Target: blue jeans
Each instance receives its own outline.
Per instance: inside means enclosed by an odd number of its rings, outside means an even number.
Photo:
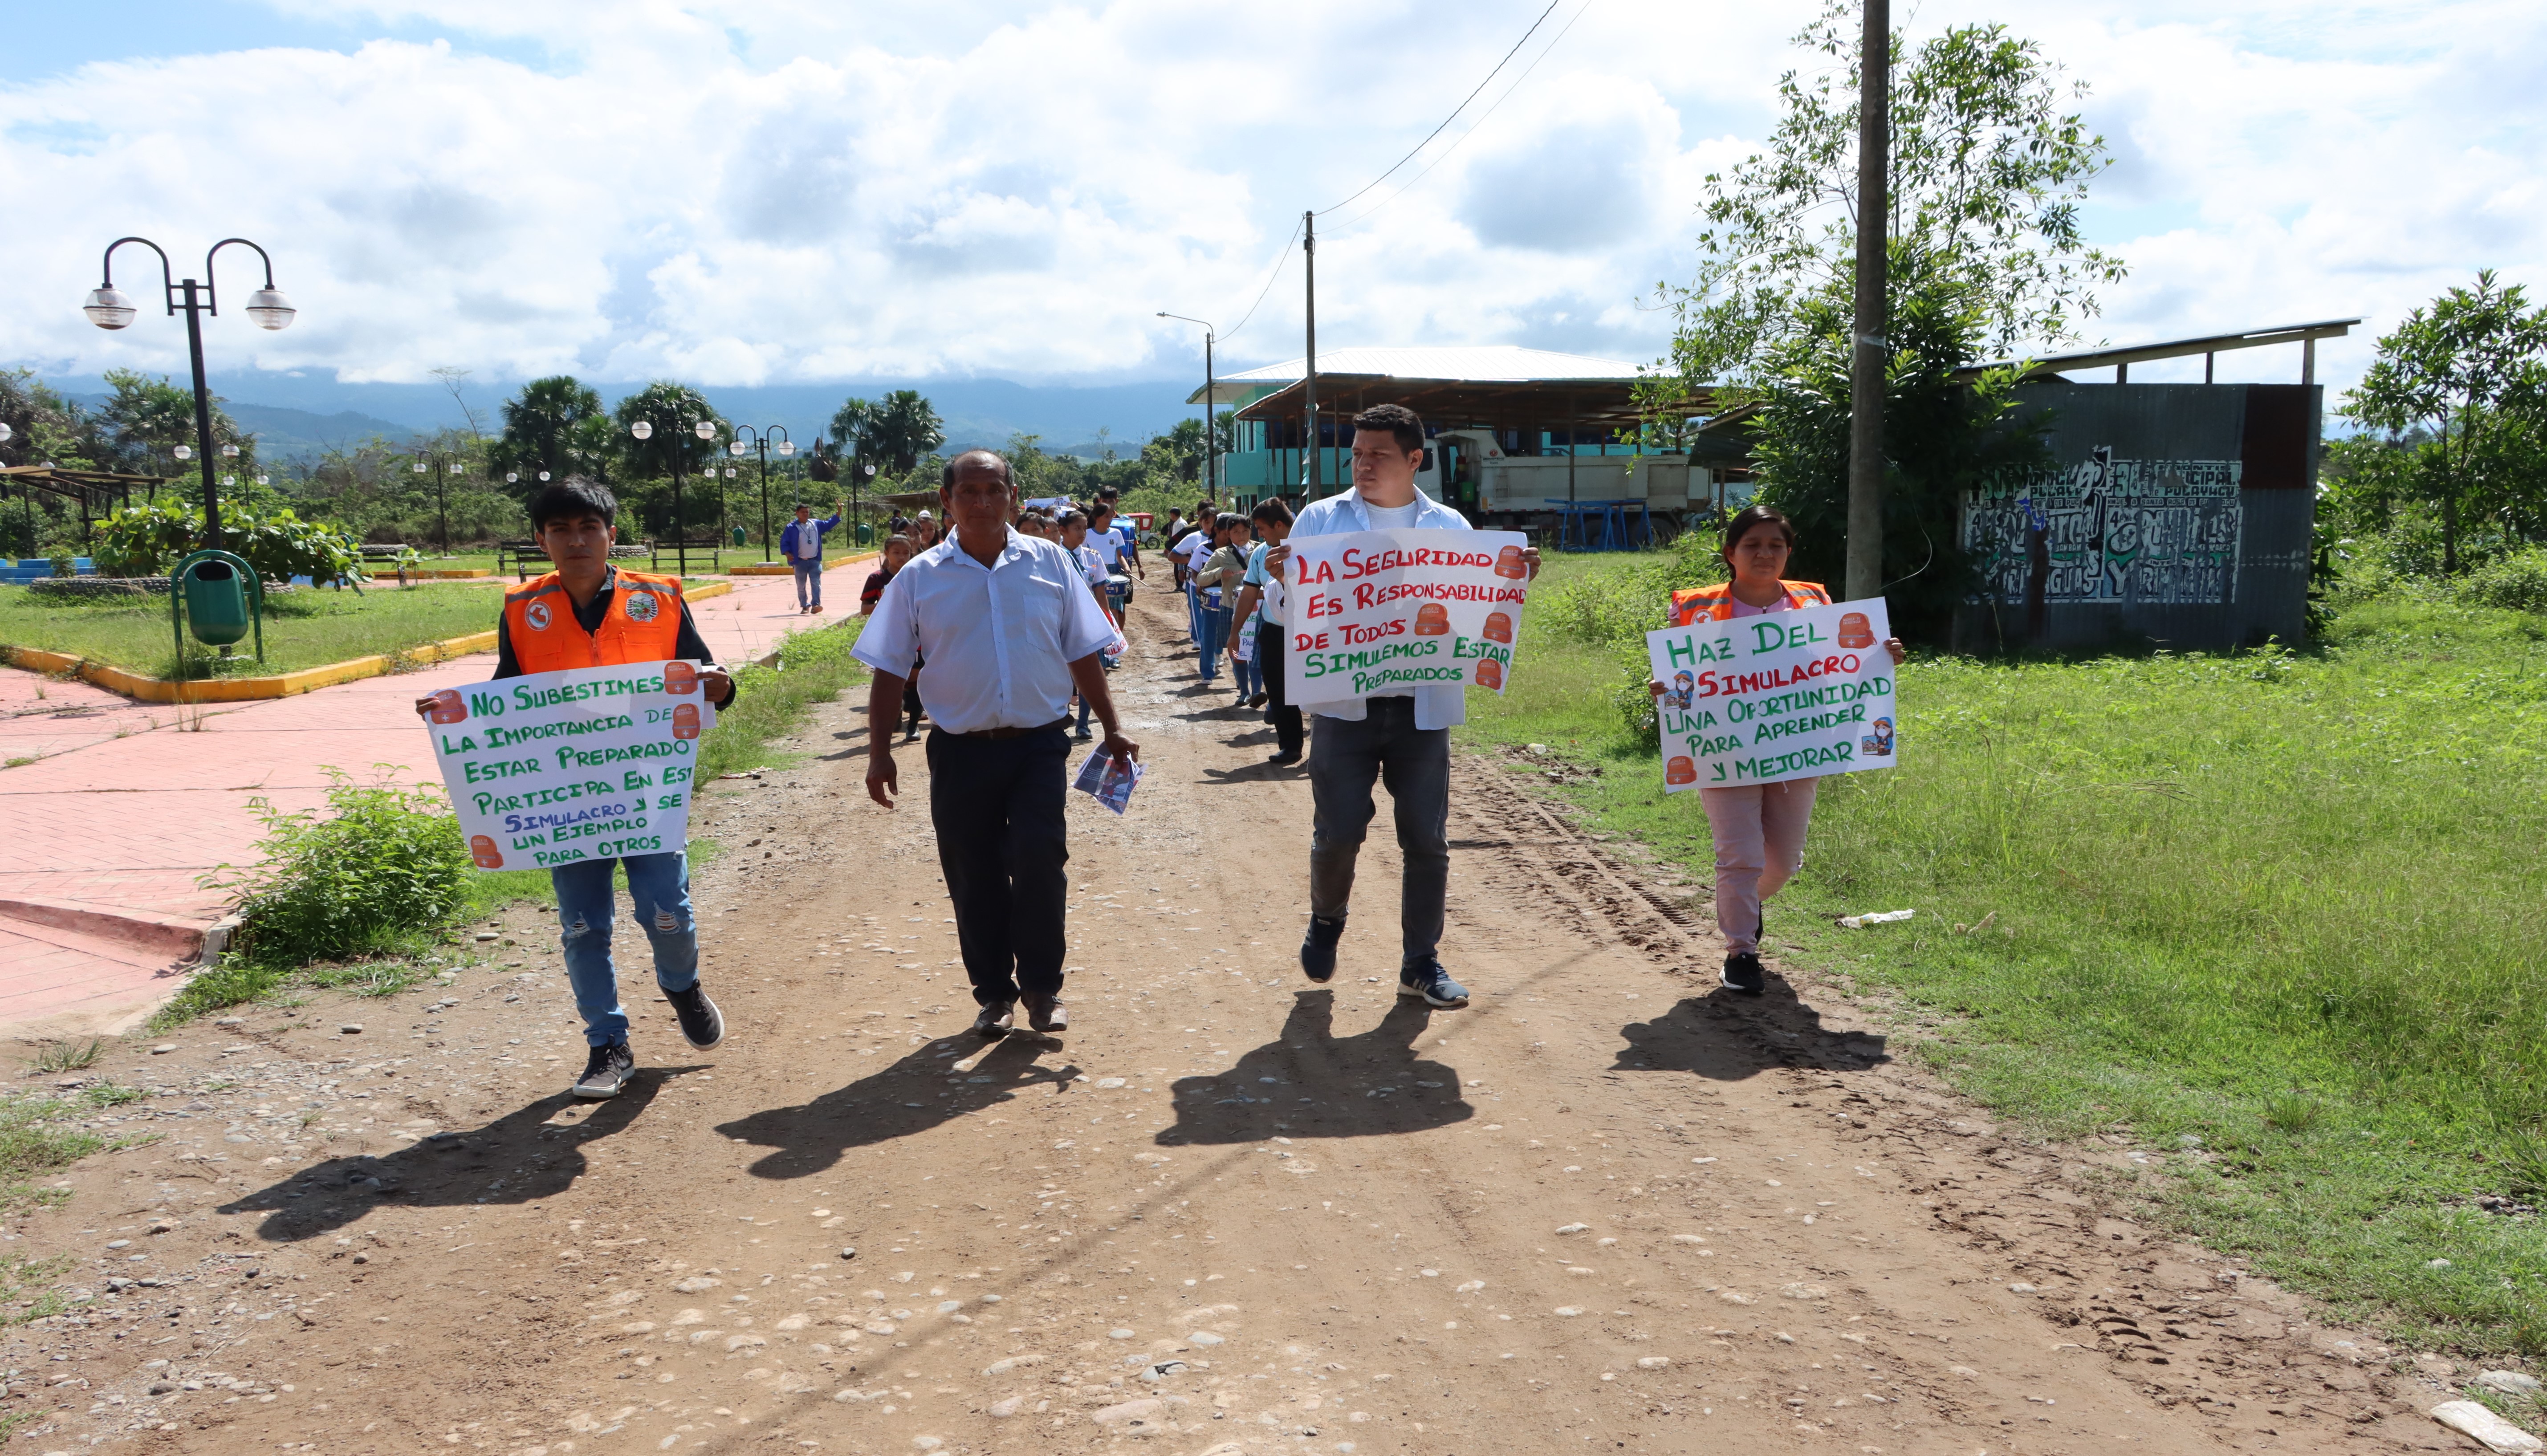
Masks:
[[[823,560],[818,557],[813,559],[791,558],[800,609],[819,607],[822,603]]]
[[[1233,654],[1229,661],[1234,684],[1242,698],[1248,698],[1263,690],[1263,681],[1260,664],[1252,657],[1243,659]],[[1254,636],[1255,625],[1252,619],[1243,636]],[[1230,624],[1224,623],[1223,631],[1225,637],[1230,631]]]
[[[1201,613],[1200,663],[1202,679],[1208,684],[1217,676],[1219,654],[1224,649],[1233,612],[1225,606],[1220,608],[1205,607]]]
[[[570,983],[591,1046],[606,1046],[627,1040],[629,1020],[620,1003],[611,951],[614,904],[612,865],[625,865],[637,920],[652,943],[658,985],[665,991],[686,990],[697,984],[697,935],[688,895],[685,852],[669,852],[583,861],[551,869],[562,927],[562,947]]]
[[[1201,588],[1188,583],[1186,592],[1188,604],[1188,627],[1190,640],[1199,645],[1203,636],[1202,616],[1203,610]]]

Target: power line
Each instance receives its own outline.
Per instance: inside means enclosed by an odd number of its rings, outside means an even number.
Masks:
[[[1297,243],[1305,218],[1302,223],[1296,223],[1282,253],[1278,257],[1257,300],[1228,333],[1220,336],[1220,342],[1225,343],[1239,332],[1253,316],[1270,293],[1274,282],[1278,280],[1283,266],[1293,245]]]
[[[1474,124],[1421,171],[1392,193],[1338,223],[1338,228],[1348,228],[1370,215],[1418,184],[1479,129],[1501,105],[1510,98],[1590,9],[1592,0],[1584,0],[1584,4],[1504,92],[1479,116]],[[1347,235],[1339,231],[1334,236]]]
[[[1384,181],[1414,158],[1457,117],[1512,59],[1562,0],[1550,0],[1549,4],[1533,25],[1479,84],[1439,126],[1403,157],[1357,192],[1322,212],[1335,212],[1348,205]]]

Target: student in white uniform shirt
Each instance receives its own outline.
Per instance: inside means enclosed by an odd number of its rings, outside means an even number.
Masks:
[[[940,501],[954,527],[946,541],[917,556],[891,580],[852,651],[873,670],[867,785],[871,798],[890,810],[900,786],[892,748],[905,676],[925,655],[930,814],[955,914],[961,952],[980,1010],[973,1029],[989,1038],[1006,1035],[1022,998],[1032,1030],[1051,1034],[1068,1026],[1060,996],[1066,951],[1066,782],[1069,705],[1074,688],[1093,705],[1105,732],[1101,752],[1121,761],[1138,761],[1138,746],[1121,733],[1099,658],[1116,631],[1090,588],[1080,558],[1058,545],[1012,531],[1017,498],[1009,463],[990,451],[972,451],[944,467]]]
[[[1469,992],[1448,975],[1437,954],[1445,916],[1449,860],[1447,833],[1449,728],[1464,722],[1464,688],[1454,683],[1402,690],[1317,709],[1319,721],[1310,739],[1309,767],[1314,809],[1310,872],[1310,921],[1299,956],[1304,973],[1317,984],[1331,981],[1346,920],[1358,854],[1374,812],[1373,787],[1384,779],[1393,801],[1395,829],[1402,856],[1400,995],[1443,1008],[1465,1007]],[[1386,529],[1473,529],[1459,513],[1419,493],[1414,483],[1425,442],[1422,421],[1411,409],[1392,403],[1370,407],[1354,417],[1353,490],[1313,502],[1301,511],[1285,543],[1268,552],[1264,567],[1281,580],[1294,543],[1313,537]],[[1524,555],[1532,577],[1539,570],[1539,554],[1532,547]]]

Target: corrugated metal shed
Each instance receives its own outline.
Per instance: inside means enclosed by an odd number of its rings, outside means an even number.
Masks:
[[[2064,650],[2153,643],[2184,649],[2215,649],[2304,639],[2323,389],[2318,385],[2088,385],[2034,383],[2019,386],[2024,416],[2049,417],[2050,468],[1968,495],[1962,517],[1962,544],[1980,572],[1979,587],[1957,618],[1953,642],[1959,650],[1983,650],[2023,643]]]

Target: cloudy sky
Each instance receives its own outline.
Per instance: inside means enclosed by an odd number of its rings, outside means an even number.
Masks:
[[[182,371],[183,330],[158,317],[109,337],[76,312],[106,240],[133,231],[169,244],[194,272],[209,241],[235,232],[267,244],[302,318],[270,336],[229,315],[211,325],[218,366],[333,373],[347,382],[411,382],[446,364],[497,381],[563,370],[617,382],[669,373],[712,385],[960,375],[1087,385],[1187,376],[1198,331],[1152,316],[1160,308],[1217,320],[1232,367],[1299,354],[1300,256],[1276,264],[1303,209],[1336,205],[1431,130],[1538,15],[1546,0],[863,4],[820,0],[94,0],[17,10],[0,62],[0,176],[13,220],[0,234],[0,359],[77,375],[119,364]],[[2547,286],[2547,191],[2540,179],[2547,8],[2530,3],[2080,0],[2016,6],[1929,0],[1906,17],[1914,38],[1975,18],[2006,21],[2094,87],[2085,112],[2115,151],[2088,231],[2133,267],[2088,334],[2120,342],[2362,313],[2372,327],[2320,355],[2329,384],[2357,374],[2377,328],[2482,266]],[[1643,360],[1663,345],[1654,283],[1688,276],[1700,179],[1747,153],[1771,124],[1775,84],[1812,3],[1562,0],[1515,63],[1413,168],[1321,223],[1319,322],[1324,345],[1507,342]],[[2223,378],[2297,379],[2296,350],[2223,358]],[[155,264],[128,249],[119,281],[156,283]],[[234,249],[221,278],[238,299],[251,279]]]

